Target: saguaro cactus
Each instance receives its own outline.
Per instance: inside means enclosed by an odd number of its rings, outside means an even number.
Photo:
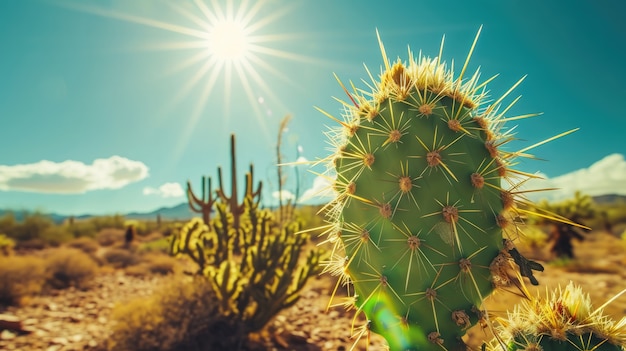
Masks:
[[[510,90],[490,104],[484,102],[486,83],[479,83],[479,71],[466,80],[465,73],[478,35],[458,76],[441,61],[441,51],[438,58],[414,57],[410,50],[408,64],[399,60],[390,63],[379,37],[384,66],[379,79],[371,78],[370,91],[355,88],[351,94],[340,82],[351,102],[345,102],[343,120],[322,111],[341,125],[327,134],[337,151],[328,158],[337,197],[327,208],[329,221],[333,223],[328,240],[335,243],[335,259],[328,263],[327,270],[339,274],[343,282],[354,287],[353,302],[358,312],[365,312],[369,330],[384,335],[392,350],[466,350],[461,338],[468,328],[487,317],[480,305],[495,286],[509,281],[505,267],[515,260],[524,276],[532,278],[532,269],[542,269],[540,265],[522,258],[508,239],[507,232],[514,231],[523,212],[516,204],[523,200],[517,187],[531,176],[511,168],[516,158],[532,147],[516,152],[506,152],[501,146],[513,139],[504,126],[504,121],[531,116],[503,117],[512,104],[501,109],[501,102],[522,80],[518,81]]]
[[[192,211],[202,214],[204,223],[209,225],[214,205],[218,199],[228,204],[230,210],[234,218],[234,227],[239,229],[240,218],[244,211],[244,206],[245,198],[250,196],[258,202],[260,198],[262,187],[262,183],[260,180],[255,191],[254,186],[254,167],[250,163],[249,171],[245,176],[245,189],[240,203],[239,200],[237,182],[237,174],[235,144],[235,135],[231,133],[230,144],[231,166],[231,196],[226,195],[222,175],[222,169],[218,166],[218,180],[219,186],[216,190],[216,196],[214,196],[210,177],[202,176],[202,191],[200,196],[194,194],[190,181],[187,182],[187,191],[188,203]]]

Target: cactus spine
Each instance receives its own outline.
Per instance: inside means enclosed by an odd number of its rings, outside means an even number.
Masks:
[[[352,94],[340,83],[351,101],[343,103],[345,112],[342,120],[320,110],[341,125],[327,134],[337,151],[328,158],[337,196],[326,208],[331,225],[328,241],[335,243],[333,258],[325,269],[340,276],[340,282],[354,287],[352,300],[358,312],[365,312],[369,330],[384,335],[391,350],[466,350],[462,338],[468,328],[488,317],[480,310],[482,301],[496,286],[510,281],[504,270],[515,259],[523,275],[533,279],[532,269],[543,269],[539,264],[522,259],[507,238],[509,230],[515,232],[522,210],[516,204],[523,200],[517,188],[530,176],[511,168],[516,157],[523,156],[530,147],[515,153],[504,151],[501,146],[513,139],[503,127],[505,120],[534,116],[503,117],[512,104],[500,110],[501,101],[523,80],[518,81],[507,93],[490,104],[484,103],[486,83],[479,83],[479,71],[465,80],[466,69],[477,39],[477,35],[458,77],[441,60],[441,51],[438,58],[416,57],[409,51],[408,65],[399,60],[390,62],[378,37],[385,67],[378,79],[371,77],[370,91],[355,88]]]
[[[493,340],[486,349],[490,351],[502,350],[500,340],[505,342],[508,351],[564,351],[568,350],[591,351],[624,351],[626,343],[626,333],[623,329],[626,325],[626,316],[617,322],[603,314],[603,307],[618,297],[621,293],[614,297],[600,308],[593,311],[589,296],[583,293],[581,288],[576,286],[570,282],[565,289],[559,288],[550,294],[546,293],[546,298],[531,297],[515,307],[514,311],[508,314],[507,318],[498,318],[499,325],[498,330],[500,341]]]

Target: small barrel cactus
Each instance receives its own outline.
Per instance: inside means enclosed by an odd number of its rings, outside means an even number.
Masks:
[[[490,351],[508,350],[513,351],[565,351],[569,350],[586,351],[626,351],[626,316],[617,322],[603,314],[604,305],[593,311],[589,296],[582,292],[581,288],[570,282],[565,289],[559,288],[544,298],[529,296],[530,300],[524,300],[505,318],[498,318],[499,325],[498,330],[499,340],[494,340],[484,348]],[[502,348],[503,343],[507,348]]]
[[[510,237],[514,238],[523,210],[516,205],[523,199],[518,187],[532,176],[513,169],[515,157],[526,156],[525,151],[507,152],[500,147],[513,139],[504,127],[504,121],[531,116],[503,117],[510,107],[500,108],[503,100],[521,80],[500,98],[485,104],[485,83],[479,83],[479,72],[465,80],[465,74],[476,39],[458,77],[439,58],[416,57],[409,51],[409,63],[389,61],[379,37],[385,67],[378,80],[371,77],[370,91],[355,88],[352,94],[343,86],[351,102],[344,102],[345,112],[342,120],[320,110],[341,125],[327,134],[337,151],[328,158],[337,196],[326,208],[330,225],[328,241],[335,243],[334,258],[326,269],[341,276],[340,282],[354,286],[353,302],[358,312],[365,312],[369,330],[384,336],[392,350],[465,350],[461,338],[469,327],[488,318],[481,306],[483,299],[500,283],[508,280],[504,268],[512,261]],[[520,267],[523,275],[534,279],[528,267]]]

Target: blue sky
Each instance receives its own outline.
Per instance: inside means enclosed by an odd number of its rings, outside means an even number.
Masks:
[[[407,46],[428,56],[437,56],[442,36],[446,35],[442,60],[462,63],[480,26],[484,26],[469,67],[472,71],[480,66],[482,79],[500,75],[487,86],[494,98],[501,96],[522,76],[529,75],[505,104],[520,94],[521,99],[508,114],[543,112],[543,116],[519,121],[516,135],[520,140],[506,145],[513,151],[576,127],[580,131],[532,150],[543,161],[523,160],[517,167],[528,172],[542,172],[550,185],[563,189],[547,196],[566,196],[577,188],[594,195],[605,193],[626,194],[626,142],[624,138],[626,89],[626,24],[621,17],[626,5],[616,1],[569,1],[566,5],[543,1],[454,1],[443,7],[432,1],[392,1],[272,0],[257,2],[214,0],[46,0],[0,1],[0,208],[27,209],[70,214],[146,211],[186,201],[182,189],[189,178],[198,189],[201,175],[216,177],[216,166],[229,167],[229,134],[236,133],[240,181],[250,161],[255,165],[256,179],[264,181],[265,199],[268,203],[277,189],[275,144],[281,119],[288,114],[293,117],[282,137],[285,160],[294,162],[300,155],[311,161],[325,157],[330,151],[323,132],[334,123],[313,107],[339,115],[342,106],[331,97],[346,98],[332,73],[363,88],[361,78],[367,78],[363,63],[377,73],[382,62],[376,37],[377,28],[390,58],[407,60]],[[316,176],[301,165],[301,194],[315,183]],[[286,189],[295,191],[293,168],[284,168],[290,182]],[[246,21],[245,48],[238,44],[241,23]],[[220,16],[242,18],[235,23],[218,20]]]

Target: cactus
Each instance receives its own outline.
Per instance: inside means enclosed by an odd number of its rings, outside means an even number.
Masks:
[[[575,239],[582,241],[586,238],[577,231],[576,227],[588,230],[591,229],[576,223],[594,218],[597,214],[593,200],[589,195],[584,195],[577,190],[573,198],[558,202],[540,201],[532,212],[537,215],[531,215],[530,218],[535,224],[549,226],[551,246],[550,251],[554,254],[556,258],[567,258],[571,259],[575,257],[572,242]]]
[[[262,187],[262,183],[260,180],[255,191],[253,187],[254,172],[254,168],[251,163],[249,167],[249,171],[245,176],[245,182],[246,186],[242,202],[239,203],[237,187],[236,161],[235,144],[235,138],[234,134],[231,134],[230,146],[231,152],[231,195],[227,196],[224,191],[222,176],[221,167],[218,167],[218,177],[219,187],[216,191],[220,199],[228,204],[230,212],[233,216],[233,222],[234,228],[239,228],[240,220],[241,215],[245,212],[245,201],[246,197],[250,197],[254,198],[256,202],[260,201]]]
[[[369,91],[353,88],[352,94],[339,82],[351,101],[345,103],[343,120],[319,109],[341,125],[327,134],[337,151],[329,157],[329,178],[334,177],[335,200],[325,206],[330,227],[328,241],[334,243],[333,259],[327,263],[325,270],[340,276],[339,282],[355,288],[350,299],[358,312],[364,312],[368,321],[367,328],[385,337],[391,350],[466,350],[461,338],[471,326],[489,318],[481,308],[482,301],[497,285],[511,283],[505,269],[516,263],[522,275],[537,283],[532,271],[544,269],[540,264],[522,258],[512,244],[525,210],[517,204],[526,202],[519,187],[532,176],[512,168],[516,158],[529,156],[526,151],[543,143],[539,143],[516,152],[507,152],[501,147],[514,138],[504,127],[506,121],[535,115],[508,117],[503,116],[518,99],[501,110],[501,102],[523,79],[517,82],[510,90],[490,104],[485,103],[485,83],[479,83],[479,71],[466,80],[465,74],[478,34],[459,75],[455,76],[439,58],[414,57],[409,49],[408,65],[400,61],[390,62],[378,36],[385,67],[378,80],[370,75]],[[567,132],[544,141],[564,136]]]
[[[525,300],[516,306],[513,312],[509,313],[506,318],[498,318],[498,338],[491,341],[484,349],[491,351],[498,351],[503,349],[502,344],[506,345],[505,350],[514,351],[558,351],[562,350],[597,351],[626,351],[626,332],[624,328],[626,324],[625,316],[618,323],[603,314],[603,307],[619,296],[619,293],[600,308],[593,311],[589,296],[583,293],[581,288],[569,283],[564,290],[560,287],[544,298],[530,296],[530,300]]]
[[[217,198],[213,196],[212,186],[210,177],[202,176],[201,185],[202,183],[202,191],[199,197],[193,191],[191,183],[188,179],[187,184],[187,194],[188,202],[190,209],[194,212],[202,214],[203,221],[207,224],[210,222],[211,217],[211,213],[214,205]]]
[[[294,304],[299,299],[299,292],[309,278],[319,272],[317,268],[321,250],[311,250],[305,260],[300,260],[300,255],[309,239],[308,234],[296,234],[300,228],[299,222],[278,223],[268,209],[260,209],[251,195],[245,197],[239,231],[234,226],[234,218],[226,203],[221,202],[216,205],[217,217],[207,226],[198,219],[194,219],[187,223],[178,234],[174,235],[171,244],[171,254],[189,256],[198,266],[198,272],[207,277],[212,284],[220,304],[220,312],[236,323],[239,328],[232,333],[239,340],[248,333],[258,331],[281,310]],[[234,240],[240,230],[242,240]]]
[[[237,187],[237,175],[235,145],[235,135],[231,134],[230,142],[231,166],[231,195],[227,196],[224,190],[221,167],[218,167],[218,179],[219,187],[216,191],[217,197],[213,196],[212,186],[210,177],[202,176],[202,191],[200,196],[194,194],[190,181],[187,182],[187,189],[188,203],[192,211],[202,214],[204,223],[208,225],[213,207],[218,199],[228,203],[231,212],[234,217],[234,224],[235,228],[239,228],[239,219],[244,211],[244,201],[245,197],[250,196],[254,197],[258,201],[260,198],[262,186],[262,182],[259,181],[256,191],[253,187],[253,165],[250,164],[249,172],[245,175],[245,182],[246,186],[241,204],[239,203]]]

